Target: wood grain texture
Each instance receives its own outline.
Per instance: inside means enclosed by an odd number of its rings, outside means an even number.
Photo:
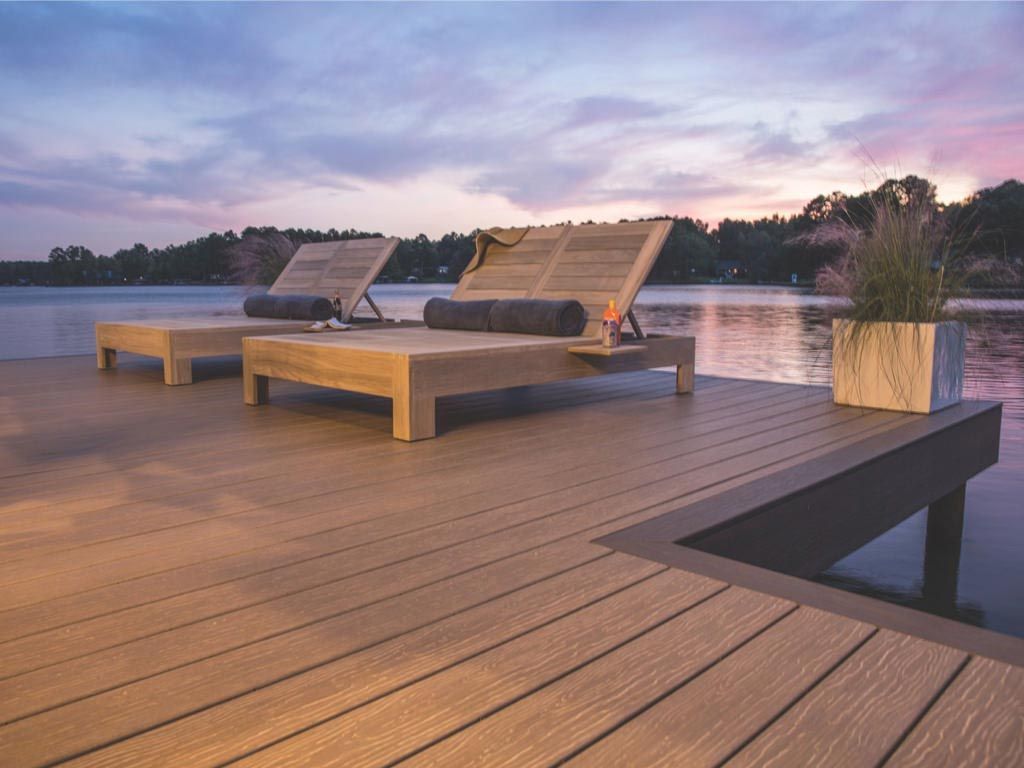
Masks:
[[[721,587],[705,582],[695,585],[679,574],[666,572],[551,624],[468,660],[457,666],[311,730],[278,747],[270,747],[242,763],[254,765],[276,765],[287,762],[299,765],[375,765],[402,757],[407,752],[516,699],[546,681],[555,678],[676,615]],[[633,608],[639,600],[651,609],[638,621]]]
[[[650,766],[709,766],[718,765],[765,724],[780,714],[874,630],[866,625],[825,612],[801,608],[701,675],[686,684],[661,701],[627,721],[568,763],[575,766],[602,766],[614,764],[619,757],[627,754],[632,764]]]
[[[513,766],[547,765],[569,755],[648,702],[668,692],[717,662],[781,617],[792,607],[788,603],[734,588],[657,627],[508,706],[410,758],[408,765]]]
[[[510,584],[510,591],[445,618],[230,701],[117,744],[82,761],[92,765],[136,765],[148,756],[159,755],[162,762],[193,765],[216,765],[225,754],[244,754],[267,746],[304,728],[333,718],[388,693],[396,691],[469,658],[651,577],[661,569],[652,563],[640,568],[634,559],[592,551],[593,559],[573,568],[575,557],[561,564],[567,569],[548,577],[540,567],[533,571],[539,580],[517,590]],[[707,584],[696,577],[691,588],[696,590]],[[489,595],[477,594],[480,601]]]
[[[414,445],[385,439],[392,426],[387,399],[278,382],[276,409],[247,409],[238,403],[237,361],[196,361],[193,386],[175,390],[151,386],[163,378],[162,365],[126,355],[105,375],[95,375],[93,356],[0,365],[0,698],[0,762],[27,767],[72,759],[83,765],[216,765],[251,755],[303,756],[303,739],[358,727],[350,752],[369,763],[433,748],[490,727],[503,755],[516,746],[519,717],[532,740],[525,756],[549,763],[585,750],[668,705],[686,707],[686,689],[699,690],[709,709],[734,704],[744,723],[776,715],[746,698],[755,679],[782,699],[845,646],[847,620],[829,616],[782,641],[790,622],[816,614],[803,607],[773,626],[790,604],[732,587],[711,597],[720,583],[607,550],[593,539],[824,456],[836,456],[876,435],[907,436],[913,418],[835,408],[826,389],[701,377],[693,397],[675,397],[670,372],[641,372],[439,398],[436,414],[446,440]],[[981,737],[994,757],[1014,746],[996,731],[986,705],[978,705]],[[316,757],[344,762],[348,736],[318,744]],[[986,686],[995,704],[1020,707],[1007,684]],[[609,433],[628,446],[611,466],[606,460]],[[384,733],[394,742],[375,753],[366,743]],[[722,742],[753,735],[745,725]]]
[[[972,659],[898,748],[886,765],[893,766],[951,767],[956,766],[1024,766],[1024,668],[1010,666],[984,658],[977,657]]]
[[[736,756],[729,765],[745,766],[825,764],[855,766],[876,766],[922,713],[934,697],[956,672],[966,657],[964,653],[883,629]]]

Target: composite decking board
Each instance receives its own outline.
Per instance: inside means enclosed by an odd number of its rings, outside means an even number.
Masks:
[[[141,510],[137,507],[133,507],[129,510],[133,518],[137,518]],[[70,565],[66,561],[65,566]],[[83,538],[85,538],[84,535],[85,531],[81,531],[83,532]]]
[[[33,710],[32,701],[52,708],[0,728],[0,753],[25,756],[15,764],[31,765],[90,750],[82,764],[178,764],[215,764],[252,751],[292,755],[308,739],[382,702],[455,674],[462,664],[496,651],[517,627],[534,636],[543,620],[621,583],[646,579],[661,567],[590,543],[597,537],[885,432],[897,438],[915,417],[859,413],[827,428],[827,391],[815,388],[702,378],[693,398],[668,397],[659,372],[571,382],[524,391],[489,393],[441,400],[440,413],[461,427],[434,444],[385,448],[389,408],[378,400],[283,384],[275,393],[274,418],[246,418],[237,405],[237,381],[215,375],[198,383],[189,397],[161,398],[156,366],[129,364],[112,376],[97,376],[84,357],[0,365],[0,380],[17,385],[0,396],[0,413],[39,416],[40,432],[12,434],[24,421],[0,421],[0,472],[16,482],[0,484],[0,519],[28,523],[33,488],[43,487],[34,510],[50,524],[81,525],[82,538],[60,553],[47,532],[6,573],[23,585],[15,566],[30,570],[39,589],[36,604],[0,612],[0,638],[9,637],[7,619],[24,617],[42,648],[73,652],[52,629],[62,626],[83,642],[83,656],[4,681],[22,702],[0,701],[6,715]],[[949,743],[942,754],[1014,757],[1019,746],[1020,681],[1006,665],[975,659],[945,689],[932,691],[932,704],[919,720],[901,720],[895,760],[937,733],[959,740],[963,709],[978,710],[977,726],[960,753]],[[291,594],[232,611],[264,589],[286,591],[305,557],[339,558],[344,551],[373,569],[315,586],[296,577]],[[443,695],[423,722],[444,718],[466,734],[528,706],[530,694],[471,727],[463,707]],[[216,611],[216,595],[225,598],[218,618],[132,640],[146,616],[173,624],[190,615],[189,594]],[[573,718],[572,743],[548,750],[544,762],[617,736],[614,727]],[[646,692],[621,729],[639,724],[701,680]],[[283,491],[268,504],[258,479],[276,468],[258,449],[280,444]],[[171,484],[144,487],[144,475],[158,466],[177,473],[184,487],[161,511],[160,500]],[[975,664],[991,665],[993,676],[951,704],[945,703]],[[598,479],[602,440],[629,446],[607,480]],[[93,543],[104,529],[130,519],[133,505],[148,521],[124,536]],[[755,646],[756,638],[704,674],[720,676],[725,695],[734,676],[726,662]],[[383,467],[382,477],[331,480],[319,454],[359,477]],[[343,507],[304,514],[303,502],[335,494],[347,500]],[[149,408],[173,439],[166,441],[138,428]],[[137,483],[104,487],[103,474],[115,468],[136,474]],[[813,687],[784,714],[762,725],[764,737],[815,693]],[[640,677],[663,673],[654,655],[633,665]],[[6,645],[19,665],[30,659],[28,644]],[[142,657],[145,649],[169,654],[171,669]],[[528,688],[538,694],[559,683],[537,677]],[[577,575],[592,573],[585,594],[574,594]],[[698,469],[709,455],[721,457],[722,470]],[[108,634],[107,650],[91,651],[98,630]],[[78,568],[61,571],[63,558],[86,556]],[[399,542],[409,559],[383,551],[389,541]],[[671,573],[691,586],[707,579],[677,571]],[[530,442],[530,431],[559,435],[557,440]],[[871,735],[883,727],[866,718],[857,727]],[[253,446],[234,452],[247,466],[232,467],[232,444]],[[9,444],[21,438],[30,450],[11,453]],[[622,646],[621,653],[653,634],[650,630]],[[127,658],[138,658],[142,677],[132,674]],[[863,647],[818,684],[827,684]],[[874,694],[880,707],[900,699]],[[76,614],[76,591],[89,604]],[[99,501],[81,503],[75,497],[95,494]],[[603,662],[592,658],[573,675]],[[777,627],[813,609],[801,608]],[[772,599],[750,592],[755,605]],[[162,602],[170,619],[155,618]],[[616,577],[602,583],[613,562]]]
[[[628,755],[632,764],[650,766],[718,766],[752,734],[780,713],[869,637],[874,628],[850,619],[802,607],[722,661],[639,713],[625,712],[622,723],[612,726],[605,738],[597,738],[567,763],[572,766],[613,766],[621,755]],[[795,760],[791,765],[825,764]]]
[[[205,661],[11,726],[25,733],[43,726],[57,738],[53,744],[33,746],[35,759],[89,750],[150,729],[161,723],[176,727],[180,719],[193,713],[216,718],[218,710],[205,714],[209,706],[229,704],[228,714],[246,706],[237,696],[256,695],[251,701],[259,708],[273,684],[283,686],[282,691],[302,691],[302,680],[322,679],[331,690],[321,689],[330,715],[336,701],[347,701],[353,706],[403,684],[402,673],[418,678],[528,631],[645,580],[664,569],[652,563],[638,571],[626,560],[610,560],[594,546],[577,545],[545,547],[533,558],[516,558],[451,582],[442,589],[433,587],[334,621],[324,634],[283,638],[240,650],[217,662]],[[538,598],[494,633],[480,631],[495,610],[516,608],[531,597]],[[87,712],[94,726],[86,733],[69,726],[65,713],[76,710]],[[407,641],[410,632],[444,649],[423,658]],[[336,677],[364,663],[382,673],[354,680]],[[722,588],[709,580],[697,579],[690,591]],[[567,588],[568,573],[579,576],[579,593]],[[265,724],[248,724],[251,730],[273,733]],[[388,659],[402,659],[402,666],[387,670]],[[212,685],[209,676],[214,669],[224,680]],[[136,704],[126,711],[123,698],[129,695]],[[315,701],[305,715],[315,715]],[[302,709],[293,713],[296,720],[302,719]],[[7,730],[0,728],[0,745]]]
[[[304,589],[310,589],[404,559],[428,554],[441,547],[459,547],[463,542],[489,536],[509,526],[524,525],[552,514],[539,500],[533,499],[483,512],[466,519],[456,532],[449,521],[438,523],[433,529],[422,528],[399,532],[404,521],[395,519],[393,528],[370,534],[367,541],[362,541],[349,529],[340,529],[335,543],[328,537],[317,537],[316,546],[326,549],[302,561],[216,587],[141,606],[71,628],[8,643],[3,647],[11,673],[27,672],[42,663],[52,664],[63,658],[76,657],[101,648],[115,636],[122,640],[144,637],[178,625],[193,624],[205,615],[217,615],[255,602]],[[564,496],[561,509],[572,510],[564,504],[571,499],[573,507],[588,498],[576,492]],[[608,494],[602,486],[594,502]]]
[[[282,458],[281,463],[286,463],[287,468],[287,461],[293,461],[297,466],[301,466],[304,459],[308,464],[308,457],[304,457],[300,455],[296,455],[296,452],[300,449],[296,449],[285,454]],[[528,425],[520,425],[523,429],[519,431],[524,431],[528,429]],[[126,500],[133,502],[142,501],[139,499]],[[623,408],[621,412],[626,414],[627,408]],[[395,452],[390,452],[390,455],[399,455]],[[457,441],[453,439],[452,445],[454,446]],[[356,449],[357,445],[353,445],[351,449]],[[346,445],[344,451],[350,451]],[[610,417],[605,416],[601,418],[607,419]],[[54,510],[56,513],[62,510]],[[7,518],[8,520],[13,519],[8,516]],[[338,446],[338,449],[341,450],[341,446]],[[97,507],[97,509],[102,509],[102,507]],[[31,516],[34,518],[37,516],[33,515]],[[386,455],[389,452],[385,452]],[[294,459],[290,458],[294,456]],[[270,461],[268,458],[266,461]],[[176,465],[174,469],[177,469]],[[229,464],[231,463],[227,462]]]
[[[842,764],[848,766],[877,766],[946,684],[951,680],[967,657],[963,652],[883,629],[860,648],[789,710],[769,726],[730,760],[729,766],[798,765]]]
[[[407,765],[512,766],[550,765],[563,759],[627,715],[709,668],[784,618],[794,608],[790,603],[732,587],[704,603],[636,637],[601,656],[590,659],[558,678],[542,680],[539,686],[481,720],[473,710],[458,720],[461,731],[436,734],[433,747],[425,738],[418,747],[429,747],[409,759]],[[297,736],[275,749],[259,753],[250,765],[273,765],[272,758],[312,765],[309,756],[320,758],[323,764],[344,764],[346,757],[336,741],[332,743],[330,729],[320,727]],[[353,734],[351,746],[358,746],[364,735]],[[373,756],[355,765],[379,764]],[[358,712],[342,720],[341,725],[358,716]],[[472,689],[472,678],[465,687]]]
[[[580,506],[577,492],[564,493],[563,510],[535,509],[535,504],[517,504],[480,515],[456,527],[445,526],[432,538],[417,532],[312,560],[141,609],[142,617],[135,621],[122,620],[127,634],[150,631],[168,611],[172,616],[194,602],[208,612],[223,611],[200,621],[189,615],[188,624],[66,661],[23,673],[0,682],[0,721],[18,717],[59,704],[63,697],[83,697],[203,658],[220,654],[273,635],[300,628],[357,607],[372,599],[383,599],[443,577],[454,568],[478,567],[492,560],[527,550],[555,538],[568,536],[623,514],[623,508],[610,510],[604,495]],[[241,594],[245,600],[253,594],[268,595],[268,600],[236,610],[226,619],[231,600]],[[69,680],[57,691],[45,691],[46,680]],[[643,506],[644,493],[656,483],[634,492]]]
[[[201,587],[206,579],[216,581],[218,572],[227,579],[245,572],[245,560],[253,571],[279,564],[288,560],[267,560],[266,556],[291,553],[295,559],[300,559],[297,553],[309,555],[310,551],[296,548],[297,543],[281,546],[272,546],[264,553],[245,550],[253,554],[230,561],[199,564],[174,574],[158,573],[148,580],[134,579],[120,583],[115,583],[95,595],[95,612],[127,607],[122,601],[144,602],[147,597],[154,599],[174,593],[175,576],[180,576],[179,590]],[[54,622],[67,611],[72,611],[72,619],[87,617],[91,596],[78,594],[58,603],[41,604],[30,610],[11,611],[5,614],[12,632],[29,633],[35,628],[33,620]],[[419,510],[419,515],[434,509],[444,511],[445,502],[439,502]],[[367,527],[370,523],[353,525],[346,530],[357,538],[362,527]],[[209,557],[227,557],[232,550],[207,552]],[[114,576],[123,564],[112,563],[109,570]],[[85,581],[80,572],[75,575],[78,582]],[[165,559],[163,564],[169,567],[175,563]],[[147,592],[147,585],[151,581],[153,591]],[[321,544],[318,535],[311,543]],[[476,494],[483,499],[488,495],[484,492]],[[56,578],[58,585],[64,579]],[[281,534],[280,527],[274,533]],[[195,555],[194,548],[188,554]],[[13,593],[18,589],[8,588]],[[292,531],[293,536],[300,532]]]
[[[89,539],[90,532],[100,535],[98,526],[108,519],[119,525],[120,516],[126,516],[130,518],[123,523],[139,532],[145,529],[146,507],[136,502],[129,504],[123,504],[113,509],[102,509],[95,513],[75,515],[73,519],[78,537],[74,542],[79,546]],[[27,518],[25,522],[29,529],[36,528],[41,532],[31,540],[17,541],[15,547],[7,547],[9,555],[16,549],[39,545],[45,546],[53,542],[45,540],[44,532],[48,526],[61,526],[64,520],[43,517],[29,511],[22,516]],[[156,513],[163,509],[172,510],[183,500],[179,499],[172,502],[165,499],[162,505],[155,505]],[[5,520],[12,533],[18,530],[18,516],[10,515]],[[133,531],[118,527],[114,529],[117,536],[123,537]],[[324,492],[344,491],[344,487],[328,487]],[[807,411],[814,414],[814,409],[808,406]],[[687,434],[696,437],[700,434],[691,432]],[[496,451],[498,459],[502,458],[500,451]],[[347,461],[344,466],[350,466]]]
[[[509,673],[491,682],[489,691],[483,685],[463,691],[478,706],[484,696],[507,696],[511,687],[526,684],[530,676],[550,673],[573,657],[593,653],[621,641],[622,635],[635,634],[723,589],[725,585],[665,572],[611,590],[606,587],[583,604],[578,598],[562,598],[557,613],[542,605],[524,606],[524,616],[516,616],[509,626],[479,631],[495,613],[491,605],[413,632],[222,705],[208,715],[216,719],[225,718],[242,725],[238,740],[216,740],[200,718],[175,722],[151,737],[164,744],[176,742],[190,765],[196,765],[196,747],[207,753],[197,764],[214,764],[217,757],[239,756],[270,745],[298,731],[335,720],[340,713],[362,714],[364,706],[377,710],[397,700],[406,703],[428,696],[436,699],[438,684],[450,689],[471,670],[506,665]],[[639,598],[657,606],[637,623],[631,619],[630,604]],[[345,684],[355,669],[359,672],[360,685]],[[536,650],[559,645],[561,649],[542,657]],[[403,706],[406,717],[416,709]],[[311,685],[319,695],[309,695]]]
[[[328,453],[344,453],[344,458],[356,458],[367,449],[375,455],[402,455],[398,451],[381,448],[374,432],[367,431],[351,437],[343,442],[338,439],[338,432],[324,426],[324,418],[299,430],[291,430],[279,436],[281,446],[275,446],[272,441],[257,442],[254,446],[248,441],[235,450],[229,442],[212,451],[197,451],[198,456],[188,455],[186,459],[165,468],[176,473],[189,472],[205,462],[208,467],[210,456],[229,449],[236,461],[222,462],[219,473],[204,473],[197,490],[214,485],[210,480],[236,476],[244,479],[248,474],[266,478],[265,466],[277,467],[277,475],[284,475],[310,464],[309,451],[319,448]],[[11,513],[20,509],[31,513],[30,519],[38,519],[37,511],[51,511],[56,515],[68,515],[77,510],[69,510],[63,498],[36,498],[34,493],[32,500],[20,505],[8,503],[0,514],[0,520],[12,521]],[[87,506],[102,510],[104,498],[111,497],[123,504],[143,500],[138,497],[122,498],[123,491],[109,490],[110,484],[123,480],[125,472],[121,471],[112,478],[100,475],[91,482],[83,479],[82,493],[93,487],[100,491],[107,483],[108,493],[88,500]],[[521,424],[513,425],[504,420],[496,432],[501,435],[517,431],[521,434],[528,430]],[[314,467],[326,471],[329,464],[318,462]],[[147,476],[143,492],[148,492],[150,481],[156,479]],[[450,451],[463,440],[454,440],[448,445]],[[74,493],[76,488],[65,489],[64,494]],[[178,482],[180,488],[180,477],[165,482]],[[308,440],[304,446],[303,441],[308,434]],[[167,494],[157,494],[162,499]],[[566,394],[566,400],[574,400]]]
[[[160,754],[162,760],[194,766],[219,764],[228,756],[238,756],[270,744],[279,739],[417,681],[653,576],[661,569],[653,564],[640,570],[626,555],[613,559],[596,554],[595,559],[402,634],[217,705],[215,709],[180,718],[89,757],[93,765],[133,765],[142,754]],[[230,734],[226,734],[222,724],[230,722]],[[695,578],[692,589],[697,590],[701,584]]]
[[[579,536],[595,538],[620,529],[624,526],[636,523],[650,518],[652,514],[658,514],[661,510],[657,507],[648,510],[644,510],[599,525],[595,528],[582,532]],[[715,490],[706,488],[693,494],[695,501],[714,494]],[[753,473],[758,476],[767,474],[774,470],[766,468]],[[800,460],[798,458],[785,461],[780,465],[784,467]],[[855,441],[857,437],[846,437],[843,442]],[[64,623],[58,619],[58,623]],[[41,607],[46,607],[43,603]],[[129,582],[127,586],[131,587]]]
[[[76,423],[103,423],[110,427],[108,420],[114,419],[113,426],[123,423],[132,423],[130,417],[147,412],[158,425],[163,421],[170,421],[175,418],[181,419],[183,406],[192,408],[201,403],[203,411],[223,412],[226,400],[224,393],[229,391],[237,397],[238,389],[237,381],[227,381],[205,382],[200,392],[193,393],[182,390],[168,390],[161,398],[149,398],[142,392],[143,399],[138,409],[134,410],[123,402],[121,386],[113,384],[78,402],[64,402],[64,398],[57,398],[60,402],[49,422],[25,411],[19,406],[16,411],[16,419],[23,423],[25,439],[32,441],[34,433],[50,424],[62,425],[66,420],[70,409],[78,406],[85,409],[76,415]],[[346,402],[335,392],[329,393],[289,384],[284,391],[301,391],[310,395],[311,399],[323,401],[329,398],[336,402]],[[117,408],[96,409],[97,397],[105,391],[109,397],[117,397]],[[197,413],[185,421],[198,430],[209,430],[202,413]],[[237,412],[240,418],[249,410],[228,399],[227,403],[231,411]],[[316,402],[311,402],[305,407],[299,406],[307,419],[316,411]],[[366,397],[358,398],[352,397],[350,402],[371,402]],[[6,426],[9,435],[16,425],[9,421]],[[257,418],[249,417],[245,423],[259,423]],[[146,435],[137,435],[137,440],[144,441]],[[92,444],[103,445],[95,437]],[[559,388],[555,387],[550,391],[559,392]],[[133,437],[130,432],[123,437]],[[262,419],[270,420],[269,414]],[[588,391],[582,388],[578,393]]]
[[[193,466],[211,456],[220,456],[229,451],[238,461],[241,471],[248,468],[248,460],[272,461],[279,456],[314,445],[329,446],[332,440],[337,440],[340,428],[327,419],[319,418],[303,424],[301,429],[276,430],[269,434],[262,423],[242,445],[237,436],[209,435],[189,454],[182,439],[169,444],[169,449],[154,457],[163,461],[184,454],[174,465],[175,469]],[[643,384],[635,380],[625,381],[608,380],[605,387],[584,398],[584,392],[561,396],[560,401],[579,400],[581,404],[610,399],[627,411],[648,396],[664,396],[664,377],[656,377]],[[5,482],[0,498],[5,501],[24,495],[24,489],[39,479],[31,475],[20,482]],[[105,473],[96,471],[91,478],[82,474],[80,480],[67,488],[65,493],[87,495],[90,480],[101,489]],[[237,469],[232,462],[219,462],[215,469]],[[281,445],[280,451],[267,451],[274,443],[274,435]],[[119,469],[130,469],[124,464],[137,457],[127,456],[124,463],[119,462]],[[336,450],[348,449],[350,440],[343,444],[335,444]],[[723,386],[709,388],[709,392],[722,391]],[[628,401],[622,402],[624,392],[630,395]],[[562,418],[569,419],[572,413],[567,410]],[[553,390],[551,397],[558,398],[558,390]],[[771,394],[772,390],[764,389],[762,394]],[[371,442],[380,449],[379,440]],[[700,395],[709,395],[708,390]]]
[[[952,768],[959,766],[1001,765],[1014,766],[1024,765],[1024,669],[975,656],[939,697],[916,726],[897,748],[885,765],[903,768],[907,767]]]
[[[304,420],[285,431],[277,433],[287,449],[279,458],[276,451],[269,450],[272,442],[257,443],[256,448],[263,446],[264,450],[255,454],[259,462],[274,462],[290,456],[293,462],[300,465],[304,457],[308,463],[309,455],[301,456],[301,440],[308,434],[312,443],[346,436],[346,440],[337,439],[335,449],[358,455],[367,447],[374,454],[393,455],[404,455],[398,449],[381,446],[374,433],[369,430],[353,433],[351,429],[342,429],[323,418],[311,418],[308,423]],[[627,410],[643,400],[632,396],[642,392],[642,383],[635,380],[620,382],[621,388],[613,388],[610,392],[611,396],[621,395],[623,408]],[[537,411],[528,395],[506,398],[510,414],[519,416],[528,415]],[[571,404],[575,400],[581,406],[589,402],[586,390],[580,393],[564,392],[555,389],[549,395],[555,403]],[[495,427],[494,435],[501,435],[513,431],[524,432],[530,425],[504,418]],[[205,451],[201,447],[197,452],[200,458],[206,453],[232,449],[233,445],[239,442],[237,436],[221,441],[216,447]],[[477,439],[473,434],[453,436],[449,442],[446,451],[451,451],[453,447]],[[263,429],[264,425],[242,418],[243,426],[249,429]],[[574,410],[568,407],[563,418],[571,421]],[[472,412],[473,404],[469,404],[459,410],[464,414]],[[222,465],[235,470],[236,462],[220,461]],[[667,381],[669,376],[655,374],[661,384]],[[186,454],[185,467],[192,466],[191,454]],[[63,430],[52,436],[59,441],[64,434]],[[242,444],[240,454],[245,457],[247,448]],[[367,413],[366,420],[374,420],[376,415]],[[373,401],[363,397],[360,406]],[[244,417],[245,413],[239,405],[239,415]],[[242,471],[246,468],[244,464],[236,468]],[[486,407],[482,403],[478,408]]]
[[[378,537],[410,527],[397,511],[385,516],[387,509],[377,509],[379,516],[342,527],[329,512],[314,516],[325,520],[319,528],[313,528],[311,517],[303,518],[303,531],[295,530],[295,522],[288,520],[274,527],[264,551],[255,551],[255,542],[247,541],[249,555],[219,561],[170,574],[164,573],[148,580],[153,586],[147,589],[147,580],[133,578],[92,595],[78,593],[59,603],[41,604],[30,610],[16,610],[0,615],[0,638],[9,639],[11,631],[27,635],[38,629],[41,621],[52,622],[70,612],[72,617],[63,623],[88,618],[91,604],[95,613],[128,607],[123,602],[126,597],[136,604],[174,594],[174,589],[182,592],[236,576],[249,570],[254,572],[287,563],[289,559],[297,559],[331,551],[329,537],[335,532],[342,537],[340,541],[348,546],[359,543],[365,529]],[[416,528],[424,528],[432,522],[451,520],[455,511],[447,499],[416,507]],[[44,596],[43,584],[32,583],[8,587],[4,600],[5,605],[21,600]],[[514,483],[504,487],[500,484],[493,485],[494,493],[501,493],[504,502],[535,497],[542,488],[523,489]],[[218,542],[224,547],[232,544],[223,538],[213,540],[207,533],[187,551],[194,557],[206,546]],[[463,512],[481,511],[491,504],[491,491],[479,491],[472,495],[479,505]],[[295,539],[300,532],[303,537],[313,537],[308,548],[299,547]],[[230,550],[207,550],[207,557],[230,557]],[[548,465],[541,477],[548,477],[559,469]],[[114,563],[115,574],[123,578],[122,565]],[[556,478],[550,478],[548,489],[559,487]],[[80,572],[76,577],[76,588],[84,586]],[[176,557],[183,550],[164,548]],[[12,629],[5,633],[1,627],[5,622]],[[292,544],[284,544],[286,529]],[[65,585],[67,578],[57,578],[58,585]],[[278,560],[272,559],[275,551],[282,555]],[[10,646],[4,646],[0,653],[10,652]],[[773,419],[761,427],[771,428]],[[155,554],[145,558],[150,564]]]
[[[345,498],[347,503],[351,505],[360,502],[372,504],[373,500],[372,497],[369,501],[360,498],[360,495],[354,493],[349,490],[348,494]],[[558,462],[556,460],[553,467],[547,467],[540,473],[534,476],[544,477],[557,471],[563,467],[558,466]],[[62,559],[61,567],[68,569],[72,567],[73,557],[71,553],[67,553]],[[118,556],[122,558],[126,556],[126,552],[123,544],[115,544],[108,545],[114,548]],[[11,564],[11,568],[24,578],[27,570],[31,572],[31,567],[27,567],[26,569],[18,568],[14,568]],[[132,515],[133,519],[139,515],[140,511],[136,505],[129,508],[130,515]],[[714,445],[718,441],[715,439],[705,439],[698,445]],[[632,458],[637,459],[644,458],[644,455],[639,452],[643,444],[637,444],[637,454]],[[374,506],[372,511],[376,514],[383,514],[384,509],[380,506]],[[683,455],[694,452],[691,446],[687,445],[686,448],[681,454]],[[374,493],[374,485],[367,486],[367,493],[372,496]],[[751,420],[750,414],[743,417],[744,418],[750,420],[749,423],[757,424],[757,420]],[[590,470],[592,474],[595,465],[599,468],[605,466],[602,464],[591,465]],[[491,485],[483,485],[488,488],[488,490],[493,488],[497,490],[501,485],[497,486]],[[425,489],[421,487],[417,489],[421,497],[424,493]],[[593,462],[599,462],[600,458],[599,454],[593,457]],[[338,488],[333,487],[328,488],[329,492],[337,492]],[[658,445],[666,444],[664,439],[653,444]],[[497,469],[501,470],[505,468],[500,464],[496,464]],[[589,467],[586,461],[583,465],[577,465],[585,468]],[[133,537],[133,541],[145,541],[138,538],[138,537]],[[659,455],[655,458],[664,459],[666,455]],[[692,432],[688,432],[688,436],[697,436]],[[393,500],[389,498],[388,504],[394,504]],[[442,485],[440,489],[442,493],[445,486]],[[751,430],[752,433],[756,433],[756,428]],[[211,530],[206,530],[207,534],[210,534]],[[309,489],[307,488],[305,493],[309,493]],[[236,520],[231,520],[231,522],[237,522],[237,518]],[[670,452],[667,456],[673,456]],[[677,456],[681,453],[677,451]],[[571,454],[568,454],[569,458],[571,458]],[[694,419],[695,424],[698,420]],[[727,418],[725,422],[729,422]],[[362,496],[366,496],[366,494],[362,494]],[[284,513],[288,513],[286,509]],[[694,429],[691,424],[691,429]],[[576,477],[573,474],[573,479]],[[670,441],[668,445],[672,444]],[[165,545],[167,542],[163,542]],[[259,515],[259,513],[254,514]]]
[[[324,405],[317,411],[310,412],[308,402],[302,402],[302,409],[303,413],[290,417],[293,424],[297,422],[303,425],[301,430],[294,429],[286,430],[283,436],[291,434],[304,434],[308,431],[326,434],[345,435],[346,443],[354,437],[358,438],[358,433],[352,434],[352,430],[345,431],[344,427],[334,424],[328,419],[316,418],[316,413],[322,416],[326,413]],[[186,433],[164,441],[169,448],[158,456],[173,455],[175,450],[179,453],[184,450],[184,446],[190,444],[202,444],[201,438],[210,438],[217,439],[216,432],[209,434],[194,428],[189,428]],[[131,450],[132,446],[125,449],[119,445],[116,450],[105,444],[102,452],[103,456],[111,456],[111,459],[103,463],[102,468],[106,470],[110,469],[110,461],[117,459],[120,466],[122,462],[130,466],[132,462],[137,462],[143,458],[157,456],[150,452],[145,452],[145,456],[141,457]],[[262,419],[247,418],[248,412],[241,412],[239,421],[242,428],[258,436],[265,433],[273,425],[281,425],[281,418],[270,418]],[[351,401],[365,405],[376,406],[376,413],[370,414],[363,417],[366,422],[371,424],[383,414],[386,404],[381,401],[375,402],[373,398],[361,397],[355,400],[350,400],[343,395],[339,397],[338,393],[331,393],[334,401]],[[621,384],[613,378],[607,382],[607,388],[601,391],[601,397],[613,395],[624,390],[620,389]],[[180,399],[167,408],[174,413],[183,407]],[[268,416],[272,414],[276,417],[284,416],[274,409],[255,413]],[[315,393],[323,400],[327,399],[322,390]],[[50,445],[55,441],[61,439],[62,435],[53,435]],[[559,387],[551,390],[553,397],[559,395]],[[35,473],[26,478],[28,482],[37,479]],[[442,412],[447,410],[446,404],[442,399],[441,406]],[[110,423],[104,425],[106,429],[105,434],[110,434]],[[658,381],[664,381],[664,377],[654,374]],[[146,445],[141,435],[136,441]],[[43,439],[44,435],[36,435],[35,440]],[[233,435],[233,440],[238,442],[238,435]],[[201,420],[203,415],[197,414],[196,419]],[[80,470],[84,472],[90,468],[86,467]],[[275,434],[283,431],[274,429]],[[187,408],[187,400],[183,404]],[[93,469],[96,461],[92,461]],[[54,469],[62,467],[58,464]],[[329,402],[326,408],[331,408]],[[152,439],[147,443],[152,445]],[[221,413],[216,416],[222,416],[223,408]],[[617,377],[627,379],[631,377]],[[21,450],[26,450],[24,445]],[[226,442],[231,443],[230,438]]]

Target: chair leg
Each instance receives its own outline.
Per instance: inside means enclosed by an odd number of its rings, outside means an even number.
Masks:
[[[434,438],[436,434],[435,416],[436,404],[436,398],[432,396],[407,396],[393,397],[393,435],[397,440],[412,441]]]
[[[694,389],[694,381],[695,367],[693,363],[686,363],[677,365],[676,392],[679,394],[692,393]]]

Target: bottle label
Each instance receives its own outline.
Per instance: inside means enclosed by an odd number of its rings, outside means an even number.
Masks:
[[[602,323],[602,345],[607,348],[613,348],[619,345],[620,340],[618,324],[615,320],[609,319],[604,319]]]

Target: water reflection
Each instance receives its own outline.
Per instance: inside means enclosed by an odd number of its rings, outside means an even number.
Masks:
[[[956,576],[956,600],[945,610],[960,619],[1024,637],[1024,529],[1020,501],[1024,496],[1024,301],[972,301],[964,308],[985,313],[970,318],[966,378],[967,396],[1005,402],[1000,463],[969,483],[959,572]],[[645,330],[696,335],[698,373],[827,386],[831,373],[831,319],[837,308],[835,300],[790,288],[714,286],[651,286],[642,290],[635,310]],[[53,288],[0,288],[0,359],[93,353],[93,321],[215,313],[240,314],[243,291],[233,287]],[[821,574],[822,581],[915,607],[928,607],[923,588],[926,515],[920,512]],[[388,316],[404,319],[420,319],[423,305],[432,296],[450,296],[452,285],[375,285],[371,292]]]

